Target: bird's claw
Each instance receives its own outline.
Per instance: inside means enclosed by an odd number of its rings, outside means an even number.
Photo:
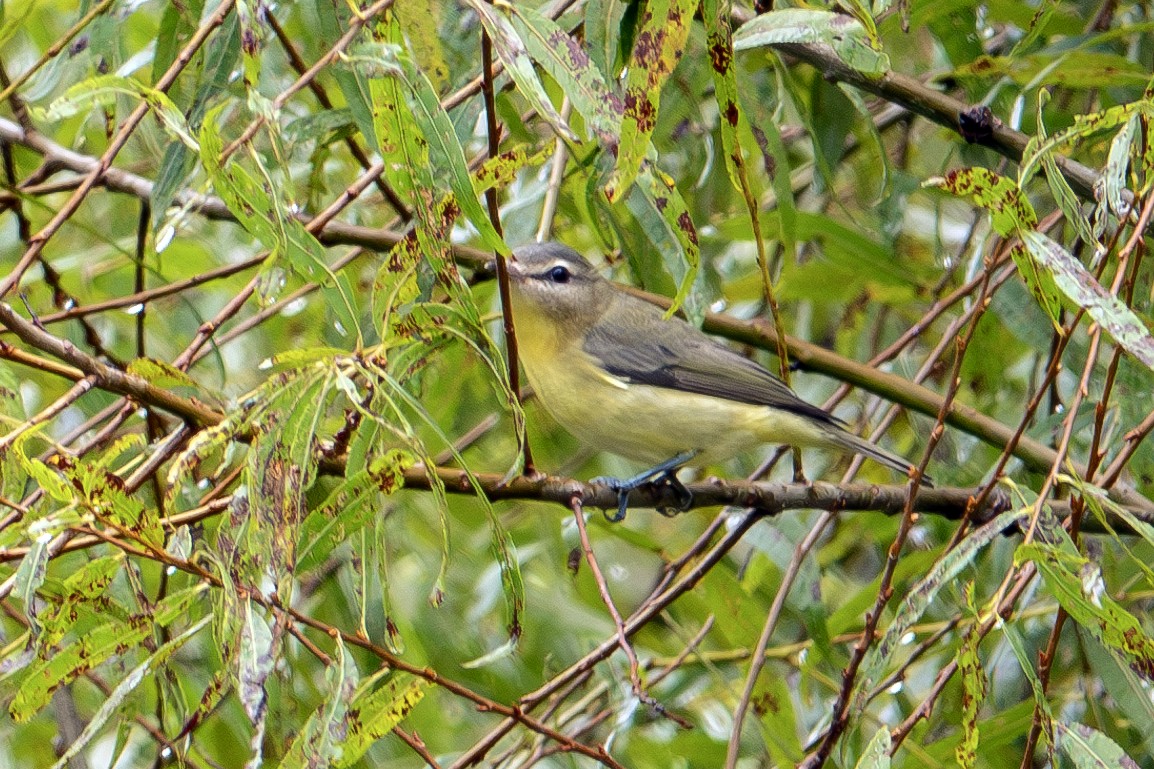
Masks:
[[[682,464],[692,458],[696,452],[684,452],[649,471],[629,479],[601,476],[592,479],[590,483],[603,485],[618,494],[618,507],[612,514],[606,509],[605,514],[607,520],[614,523],[622,521],[626,516],[630,492],[646,484],[662,484],[669,487],[676,499],[675,506],[659,505],[656,510],[663,515],[671,517],[689,509],[693,500],[692,494],[676,476],[676,470]]]

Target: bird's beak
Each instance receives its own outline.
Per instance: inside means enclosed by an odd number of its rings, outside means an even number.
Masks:
[[[515,280],[525,277],[525,272],[524,267],[522,263],[518,262],[513,258],[511,258],[506,261],[506,265],[510,278]]]
[[[523,265],[515,261],[514,258],[511,257],[506,259],[506,266],[509,273],[510,277],[515,279],[523,277],[525,273]],[[496,260],[490,260],[484,263],[483,268],[486,273],[492,275],[496,274],[497,268]]]

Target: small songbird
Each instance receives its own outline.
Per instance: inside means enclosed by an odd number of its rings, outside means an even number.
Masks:
[[[648,480],[663,476],[688,505],[687,493],[672,474],[681,464],[709,465],[765,444],[825,447],[861,454],[907,475],[912,469],[911,462],[845,430],[841,421],[824,410],[804,401],[770,372],[678,318],[665,319],[662,310],[613,286],[573,249],[555,242],[515,248],[509,267],[513,315],[521,359],[529,381],[545,409],[575,437],[594,448],[657,466],[631,480],[599,479],[618,491],[621,500],[615,521],[624,517],[628,492]]]

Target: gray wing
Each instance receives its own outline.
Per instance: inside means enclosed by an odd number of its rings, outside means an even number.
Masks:
[[[585,352],[598,359],[609,373],[627,382],[652,385],[758,405],[764,405],[810,417],[832,425],[841,425],[840,420],[821,409],[802,400],[778,378],[756,363],[742,356],[679,319],[664,320],[658,309],[627,296],[628,302],[620,302],[589,330],[583,345]],[[616,315],[628,313],[629,323],[614,322]]]

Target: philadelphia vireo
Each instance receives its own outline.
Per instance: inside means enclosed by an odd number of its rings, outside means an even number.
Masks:
[[[641,462],[660,464],[632,480],[602,479],[618,491],[621,501],[615,521],[624,516],[628,492],[650,479],[664,477],[688,506],[688,494],[672,473],[683,463],[707,465],[768,443],[823,447],[859,453],[906,475],[913,469],[909,461],[845,430],[841,421],[822,409],[804,401],[770,372],[678,318],[665,319],[660,309],[615,287],[573,249],[555,242],[516,248],[509,269],[513,314],[521,358],[527,377],[545,409],[569,432],[592,447]]]

